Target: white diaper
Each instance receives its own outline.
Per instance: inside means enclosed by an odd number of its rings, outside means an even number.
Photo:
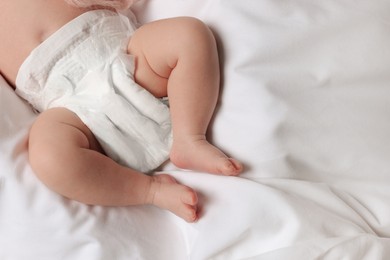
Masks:
[[[33,51],[20,68],[16,81],[16,92],[33,105],[36,110],[41,111],[56,107],[64,107],[76,113],[94,134],[107,154],[119,163],[143,172],[151,171],[168,159],[172,140],[169,108],[147,91],[135,83],[133,79],[134,63],[132,57],[126,54],[125,47],[134,29],[127,18],[114,12],[103,10],[95,10],[83,14],[70,22],[52,35]]]

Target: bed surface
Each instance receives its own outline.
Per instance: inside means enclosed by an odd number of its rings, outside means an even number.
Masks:
[[[194,259],[386,259],[390,258],[390,18],[390,2],[383,0],[362,1],[342,0],[294,0],[290,1],[270,0],[221,0],[217,1],[173,0],[141,0],[132,7],[140,23],[168,17],[186,15],[200,18],[210,26],[217,38],[223,72],[221,94],[215,116],[210,127],[209,136],[213,143],[245,163],[246,171],[239,177],[224,177],[195,172],[183,171],[168,163],[163,170],[199,192],[202,206],[201,218],[197,223],[188,224],[169,213],[150,206],[111,208],[87,206],[64,198],[50,191],[36,179],[28,164],[26,136],[29,128],[36,115],[0,78],[0,259],[167,259],[171,260]]]

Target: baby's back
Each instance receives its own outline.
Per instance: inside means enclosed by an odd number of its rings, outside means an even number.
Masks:
[[[0,44],[0,72],[10,83],[14,85],[19,68],[30,52],[49,36],[69,21],[88,10],[73,7],[69,5],[62,0],[1,0],[0,5],[0,35],[1,39]]]

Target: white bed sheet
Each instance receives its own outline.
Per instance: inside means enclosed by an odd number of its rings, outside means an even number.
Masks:
[[[199,191],[203,208],[201,219],[196,223],[188,224],[167,212],[148,206],[125,208],[90,207],[64,198],[50,191],[37,180],[28,165],[26,153],[26,134],[35,116],[27,105],[14,94],[0,79],[0,259],[294,259],[390,259],[390,48],[390,2],[383,0],[362,1],[348,0],[242,0],[197,1],[193,0],[142,0],[133,7],[141,23],[161,18],[184,15],[201,18],[211,27],[217,37],[223,69],[222,91],[217,111],[210,129],[210,137],[214,143],[245,163],[247,171],[240,177],[223,177],[179,170],[168,164],[164,169],[179,180]]]

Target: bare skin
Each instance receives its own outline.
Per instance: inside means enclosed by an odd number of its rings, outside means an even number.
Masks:
[[[241,162],[228,157],[220,150],[208,142],[205,134],[216,104],[219,88],[219,69],[216,45],[212,34],[206,26],[196,19],[183,17],[157,21],[143,26],[134,33],[128,45],[128,52],[136,57],[135,81],[157,97],[169,96],[173,133],[173,145],[170,156],[171,160],[177,167],[223,175],[238,175],[242,170]],[[166,174],[149,176],[118,164],[105,155],[92,133],[75,114],[64,108],[54,108],[42,112],[32,126],[29,137],[29,155],[31,166],[38,177],[51,189],[69,198],[91,205],[121,206],[151,204],[170,211],[189,222],[197,220],[198,197],[194,190],[177,182],[174,178]],[[60,0],[3,0],[0,4],[0,35],[4,36],[0,42],[0,72],[13,86],[20,66],[32,50],[59,28],[74,18],[89,10],[72,7]]]

